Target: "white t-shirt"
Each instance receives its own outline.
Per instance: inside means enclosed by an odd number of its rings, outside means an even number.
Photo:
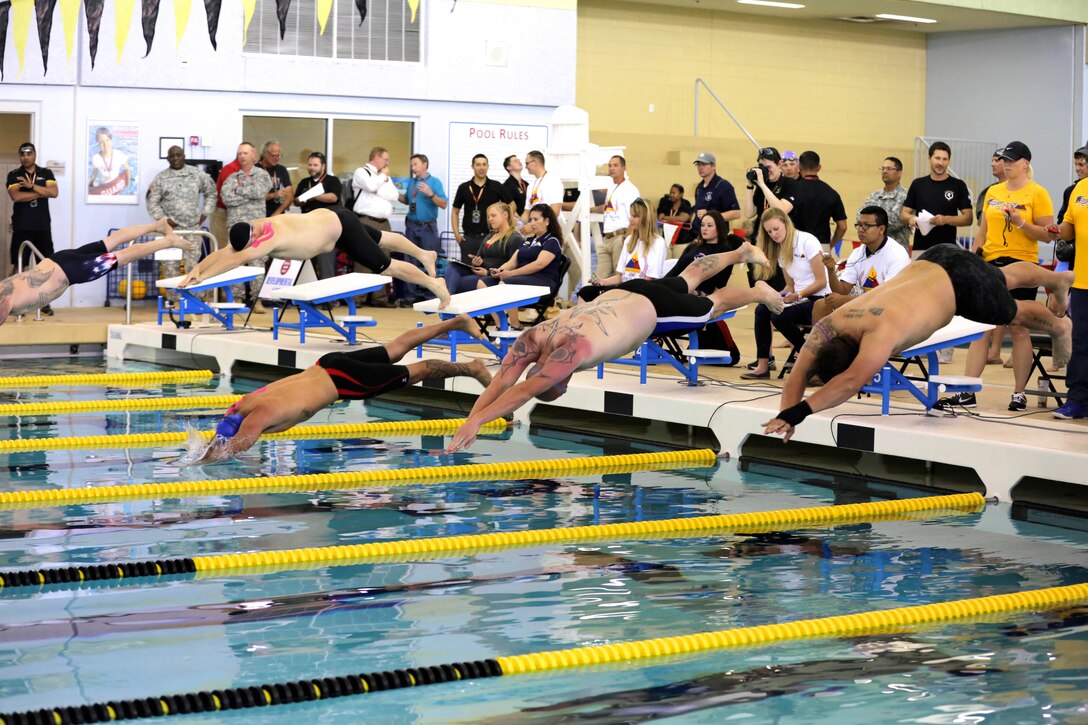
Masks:
[[[845,268],[838,274],[840,281],[855,286],[855,292],[863,292],[877,287],[900,272],[911,260],[906,250],[893,239],[886,238],[883,245],[876,253],[870,254],[864,245],[857,247],[848,257]]]
[[[664,267],[667,256],[668,247],[663,237],[656,235],[644,260],[639,253],[640,245],[636,245],[633,252],[629,254],[627,250],[627,240],[625,239],[618,258],[616,271],[621,274],[622,282],[640,278],[658,279],[664,276]]]
[[[812,258],[819,259],[823,252],[822,246],[817,238],[809,233],[796,230],[793,252],[793,259],[788,261],[779,256],[779,263],[793,281],[795,292],[800,292],[814,283],[815,278],[811,262]],[[831,291],[829,285],[825,284],[824,288],[812,296],[827,296]]]
[[[627,179],[619,184],[612,183],[607,191],[603,212],[603,233],[608,234],[628,227],[630,223],[629,209],[632,202],[640,196],[638,188]]]
[[[108,164],[99,152],[92,157],[92,164],[97,173],[95,181],[95,186],[100,186],[116,179],[128,164],[127,154],[115,148],[112,151]]]
[[[526,211],[536,204],[541,203],[551,205],[562,204],[564,195],[564,188],[561,180],[558,175],[547,172],[541,177],[533,178],[529,181],[526,191]]]

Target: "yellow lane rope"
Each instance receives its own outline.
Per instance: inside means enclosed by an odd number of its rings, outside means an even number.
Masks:
[[[289,440],[318,437],[333,438],[368,435],[440,434],[453,432],[463,424],[465,419],[435,419],[429,420],[394,421],[351,424],[333,424],[297,426],[282,432],[261,435],[261,440]],[[190,434],[183,432],[152,433],[67,437],[0,441],[0,454],[38,450],[73,449],[111,449],[160,446],[186,443]],[[504,419],[498,419],[482,427],[483,432],[493,433],[505,430],[508,424]],[[215,435],[215,431],[202,431],[197,434],[207,440]]]
[[[357,471],[317,474],[153,483],[62,489],[36,489],[0,493],[0,507],[15,508],[66,505],[137,499],[144,500],[190,496],[233,495],[251,493],[324,490],[340,488],[385,487],[442,483],[463,480],[521,479],[562,475],[584,475],[653,469],[657,466],[703,467],[712,466],[717,457],[714,451],[707,449],[606,456],[397,469]]]
[[[132,398],[78,401],[48,401],[8,404],[0,405],[0,416],[34,415],[41,414],[53,415],[92,412],[116,412],[202,408],[217,409],[226,408],[241,399],[241,395],[224,395],[222,396],[194,396],[155,398]]]
[[[35,387],[48,387],[62,385],[109,385],[129,387],[137,387],[149,384],[202,381],[212,379],[213,373],[209,370],[194,370],[192,371],[163,371],[119,373],[44,375],[0,377],[0,388]]]
[[[749,646],[806,638],[846,636],[891,629],[896,630],[914,626],[1015,611],[1052,609],[1088,600],[1088,583],[1068,586],[899,608],[670,637],[657,638],[625,643],[591,646],[496,658],[503,674],[520,674],[585,666],[591,666],[678,655],[684,655],[719,649]]]
[[[462,554],[483,550],[504,549],[603,539],[627,539],[665,536],[676,538],[710,535],[719,531],[779,530],[849,523],[924,513],[933,516],[951,513],[968,513],[980,510],[985,506],[985,499],[979,492],[941,496],[756,512],[557,528],[498,532],[464,536],[377,541],[361,544],[191,557],[197,572],[218,572],[271,567],[284,568],[307,568],[316,565],[347,565],[382,557],[414,557],[436,553],[445,555]]]

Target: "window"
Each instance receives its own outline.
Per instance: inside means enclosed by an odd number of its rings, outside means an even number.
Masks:
[[[366,2],[367,16],[360,25],[356,0],[334,0],[324,34],[321,34],[317,14],[317,0],[295,0],[289,5],[284,25],[284,36],[281,41],[277,11],[278,3],[264,2],[256,4],[244,47],[244,52],[309,57],[402,62],[419,62],[421,58],[421,13],[417,12],[413,21],[406,0],[370,0]]]

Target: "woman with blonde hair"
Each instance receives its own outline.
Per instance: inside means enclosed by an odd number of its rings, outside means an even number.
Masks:
[[[585,301],[590,301],[609,288],[633,279],[658,279],[664,276],[664,267],[669,247],[657,229],[656,214],[647,199],[637,198],[629,206],[630,221],[627,235],[619,253],[615,273],[603,279],[594,274],[590,277],[590,284],[578,291],[579,297]]]
[[[447,267],[445,275],[449,292],[453,294],[475,290],[481,279],[488,276],[488,270],[502,266],[524,243],[524,238],[515,226],[515,217],[510,205],[502,202],[495,202],[486,209],[487,222],[493,234],[482,242],[477,253],[469,257],[470,265],[451,260]]]
[[[788,215],[780,210],[772,207],[763,212],[756,246],[767,256],[770,264],[757,270],[757,278],[767,281],[773,287],[781,290],[786,309],[776,315],[763,306],[756,308],[754,323],[757,359],[750,372],[741,375],[741,379],[765,379],[770,377],[770,356],[772,325],[796,348],[804,344],[804,335],[798,325],[810,325],[812,321],[812,308],[815,302],[830,293],[821,243],[814,235],[795,229]]]

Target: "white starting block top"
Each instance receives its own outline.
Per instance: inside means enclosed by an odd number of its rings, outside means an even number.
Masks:
[[[310,302],[314,300],[348,296],[352,296],[381,287],[392,282],[392,278],[384,275],[357,273],[350,273],[328,279],[315,281],[278,290],[270,295],[275,299],[279,299]]]
[[[190,291],[201,291],[225,286],[251,280],[265,273],[263,267],[242,266],[207,279],[183,289]],[[160,280],[155,283],[161,289],[179,289],[178,285],[184,280],[186,276],[179,276]]]
[[[941,343],[955,343],[963,338],[992,330],[994,325],[971,321],[959,316],[954,316],[950,323],[938,330],[925,340],[897,354],[903,357],[913,357],[917,355],[916,351],[935,346],[948,346]]]
[[[494,308],[507,308],[516,307],[551,294],[551,289],[545,286],[513,285],[499,284],[494,286],[453,295],[449,304],[440,310],[437,298],[415,303],[412,309],[426,313],[437,313],[453,315],[460,314],[474,315],[482,311]]]

